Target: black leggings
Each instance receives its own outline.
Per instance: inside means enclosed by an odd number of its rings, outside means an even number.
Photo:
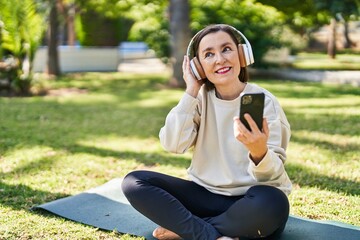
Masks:
[[[157,224],[176,233],[184,239],[207,240],[214,240],[221,236],[238,237],[241,239],[257,239],[261,238],[272,239],[277,239],[283,230],[287,221],[289,213],[289,203],[286,195],[280,190],[274,187],[262,185],[253,186],[247,191],[245,195],[237,196],[226,196],[212,193],[203,187],[191,181],[186,180],[150,171],[135,171],[128,174],[124,179],[122,185],[122,190],[132,206],[145,216]]]

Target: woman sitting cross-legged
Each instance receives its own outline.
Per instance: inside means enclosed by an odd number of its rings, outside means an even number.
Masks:
[[[289,204],[287,196],[291,190],[291,182],[285,170],[286,149],[290,138],[290,126],[282,109],[275,97],[268,91],[248,81],[246,66],[252,63],[251,47],[241,32],[228,25],[219,24],[209,26],[197,33],[189,44],[188,52],[183,61],[183,76],[186,83],[186,90],[179,102],[169,113],[159,135],[162,146],[168,151],[176,153],[183,153],[191,148],[193,153],[191,164],[188,169],[189,180],[150,171],[133,171],[124,178],[122,190],[132,206],[149,219],[159,225],[152,234],[158,239],[192,239],[196,240],[235,239],[276,239],[283,231],[289,215]],[[239,118],[241,93],[259,93],[264,93],[265,97],[262,126],[261,130],[249,114],[245,114],[245,118],[250,127],[249,130]],[[246,44],[241,44],[242,39]]]

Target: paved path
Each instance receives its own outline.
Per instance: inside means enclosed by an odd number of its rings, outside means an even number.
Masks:
[[[280,69],[268,69],[266,70],[249,68],[249,73],[251,77],[271,78],[284,79],[288,79],[308,81],[331,83],[345,84],[349,84],[360,87],[360,71],[331,71],[309,70],[302,70]],[[126,59],[122,61],[119,65],[118,70],[123,72],[146,73],[163,73],[161,72],[171,71],[160,59],[154,58],[147,58],[143,59]]]

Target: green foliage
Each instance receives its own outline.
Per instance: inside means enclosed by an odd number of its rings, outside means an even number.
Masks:
[[[343,15],[346,20],[349,20],[352,16],[355,17],[355,15],[358,19],[360,12],[360,3],[359,1],[349,0],[314,0],[314,4],[317,10],[328,11],[331,16],[335,17],[339,13]]]
[[[321,25],[328,24],[331,17],[335,17],[337,14],[341,14],[344,18],[346,20],[352,19],[355,20],[359,18],[360,10],[360,2],[352,0],[284,0],[257,0],[257,1],[270,6],[273,6],[280,11],[284,13],[286,18],[286,22],[291,26],[297,31],[301,31],[305,32],[308,28],[316,28]]]
[[[255,57],[255,65],[262,65],[262,58],[269,49],[276,48],[286,45],[294,49],[293,41],[295,34],[288,29],[284,29],[284,15],[274,8],[257,3],[253,0],[240,1],[240,0],[196,0],[190,1],[191,7],[191,28],[194,34],[208,24],[217,23],[226,23],[232,25],[243,32],[252,44]],[[155,50],[158,56],[165,59],[170,56],[169,44],[170,38],[167,12],[168,2],[164,1],[157,1],[157,4],[151,3],[144,5],[139,4],[131,8],[131,11],[135,17],[135,23],[130,34],[130,40],[146,41],[150,47]]]
[[[209,24],[220,23],[230,24],[242,32],[248,39],[251,43],[255,59],[255,66],[261,66],[263,57],[268,50],[274,48],[279,48],[285,44],[290,45],[292,38],[291,34],[289,39],[284,39],[284,18],[283,14],[272,7],[266,6],[251,0],[239,1],[241,0],[224,0],[220,1],[212,0],[197,0],[192,2],[192,6],[191,17],[192,21],[191,26],[193,30],[197,31]]]
[[[30,89],[32,79],[31,74],[32,60],[33,62],[34,55],[42,37],[44,25],[42,17],[37,13],[35,3],[31,0],[14,0],[10,1],[5,1],[1,2],[0,17],[3,23],[2,38],[1,46],[3,50],[4,57],[13,57],[18,64],[16,69],[10,74],[14,74],[11,83],[14,91],[22,93],[26,93]],[[27,69],[23,69],[23,64],[26,59],[30,65]]]
[[[286,22],[290,26],[296,31],[301,32],[305,34],[306,28],[316,27],[323,24],[327,24],[329,21],[329,14],[325,11],[321,11],[316,8],[315,1],[311,0],[285,0],[287,1],[281,0],[257,0],[257,2],[260,2],[266,5],[275,7],[279,11],[283,12]]]
[[[81,10],[76,18],[76,34],[81,45],[86,46],[118,46],[121,41],[126,41],[128,38],[129,31],[134,22],[128,12],[132,5],[133,1],[124,0],[124,1],[111,0],[107,1],[83,0],[74,0],[78,7]]]
[[[124,16],[129,10],[133,4],[136,4],[136,0],[120,0],[122,1],[116,0],[74,0],[77,5],[83,10],[88,11],[86,10],[91,10],[101,14],[106,18],[110,18],[114,19],[119,17],[120,16]]]
[[[138,3],[137,5],[132,6],[130,15],[133,16],[135,23],[130,31],[129,40],[134,41],[143,41],[147,43],[151,49],[155,51],[157,56],[163,59],[164,62],[168,61],[168,57],[170,56],[170,41],[169,24],[169,20],[166,14],[166,10],[169,2],[158,0],[160,1],[147,2],[143,0],[143,4]]]
[[[82,46],[118,46],[120,41],[123,41],[127,39],[129,29],[133,23],[133,21],[129,19],[123,17],[111,18],[91,10],[83,11],[76,18],[76,31],[79,41]]]
[[[304,46],[300,44],[295,45],[293,40],[298,37],[289,29],[284,27],[286,16],[273,7],[263,5],[253,0],[195,0],[190,1],[191,7],[191,28],[194,33],[211,23],[226,23],[232,25],[240,30],[247,36],[253,47],[255,58],[255,65],[262,65],[262,58],[269,49],[276,48],[286,45],[293,49]],[[115,18],[120,17],[130,19],[134,21],[130,31],[128,40],[133,41],[143,41],[147,43],[151,49],[155,50],[157,56],[166,61],[170,55],[170,47],[169,18],[168,13],[169,1],[161,0],[152,1],[146,0],[135,1],[135,0],[112,1],[76,0],[77,4],[81,7],[82,11],[93,11],[111,18]],[[85,20],[82,25],[79,20],[77,26],[81,25],[82,30],[77,33],[84,43],[88,33],[97,34],[98,28],[93,28],[91,21]],[[88,31],[84,30],[85,24],[89,29]],[[101,23],[102,28],[107,24]]]

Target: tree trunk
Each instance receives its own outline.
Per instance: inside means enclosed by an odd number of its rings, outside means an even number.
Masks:
[[[186,55],[186,50],[188,43],[190,39],[189,14],[189,4],[188,0],[170,0],[170,22],[171,44],[171,60],[173,72],[171,81],[170,83],[178,87],[185,87],[185,82],[183,79],[182,64],[185,53]]]
[[[349,25],[347,21],[345,21],[343,22],[344,26],[344,48],[351,48],[353,44],[349,36],[349,28],[348,24]]]
[[[2,44],[2,30],[4,26],[4,24],[0,19],[0,62],[3,57],[3,52],[1,42]]]
[[[75,36],[75,12],[76,12],[75,8],[75,4],[72,4],[68,7],[67,12],[67,16],[66,18],[68,35],[67,44],[70,46],[74,46],[75,44],[76,37]]]
[[[58,48],[58,29],[59,25],[58,16],[57,4],[57,0],[51,0],[50,4],[51,6],[49,20],[48,41],[48,55],[47,70],[47,74],[52,75],[58,76],[61,74],[60,69],[58,53],[57,46]]]
[[[328,41],[328,49],[327,47],[328,55],[333,59],[335,59],[336,55],[336,19],[334,18],[332,18],[330,22],[329,40]]]

